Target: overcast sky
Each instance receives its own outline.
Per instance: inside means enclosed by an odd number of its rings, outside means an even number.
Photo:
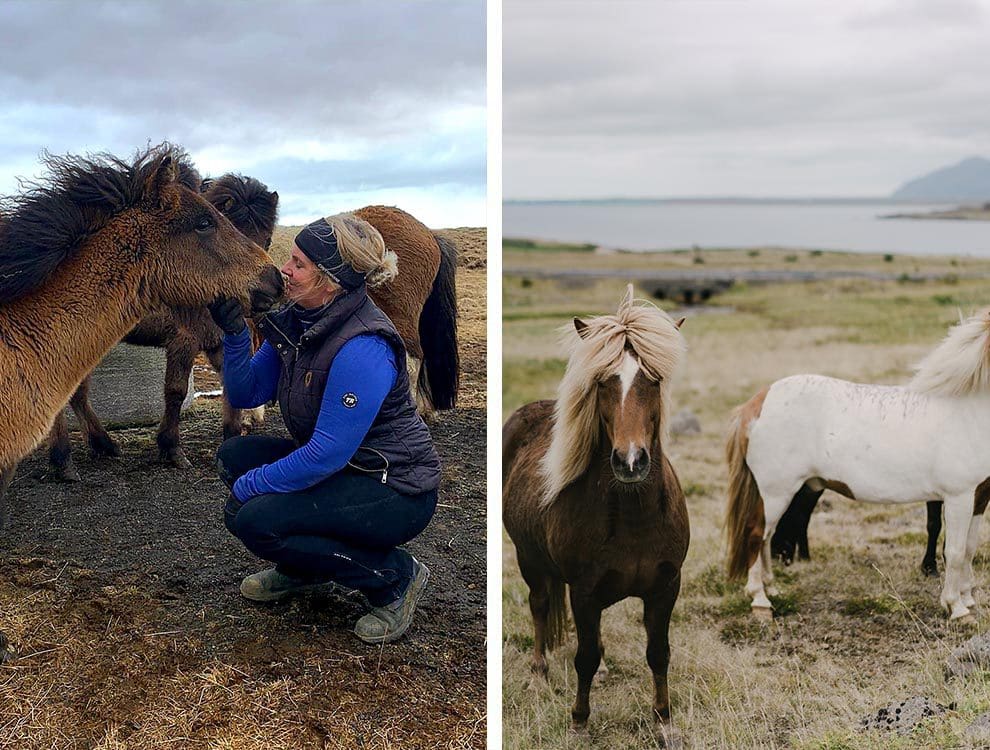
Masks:
[[[483,0],[268,2],[197,0],[193,2],[0,2],[0,193],[17,192],[16,177],[39,175],[39,152],[72,153],[107,151],[126,156],[147,144],[168,140],[185,146],[204,176],[236,171],[262,180],[281,194],[281,223],[298,223],[376,202],[398,205],[434,227],[484,224],[486,175],[485,12]]]
[[[990,1],[942,0],[853,1],[841,0],[624,0],[503,0],[503,192],[506,199],[635,196],[883,196],[905,181],[972,155],[990,156]]]

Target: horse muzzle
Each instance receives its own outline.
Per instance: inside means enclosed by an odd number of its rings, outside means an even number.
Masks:
[[[617,480],[623,483],[636,483],[644,480],[649,473],[651,465],[651,460],[648,450],[641,448],[635,448],[631,451],[625,452],[612,449],[610,461],[613,473]]]
[[[257,284],[250,292],[251,313],[263,313],[272,308],[281,298],[284,292],[284,281],[280,272],[276,267],[270,265],[265,267]]]

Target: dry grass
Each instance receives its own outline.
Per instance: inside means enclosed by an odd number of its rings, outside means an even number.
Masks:
[[[770,628],[753,622],[740,583],[726,583],[722,570],[724,550],[720,532],[726,482],[721,448],[729,410],[762,386],[790,373],[813,371],[869,382],[906,382],[910,366],[934,346],[959,313],[987,304],[990,282],[949,281],[944,283],[834,282],[739,288],[717,299],[732,311],[690,316],[683,329],[689,347],[688,362],[673,386],[674,410],[687,406],[700,417],[703,434],[674,440],[668,449],[686,491],[693,535],[672,627],[671,687],[673,716],[692,748],[905,748],[964,747],[960,733],[977,714],[990,709],[990,688],[983,675],[945,682],[941,665],[948,652],[972,634],[951,628],[936,605],[940,583],[920,575],[925,515],[922,506],[864,506],[827,492],[810,526],[812,561],[779,571],[778,617]],[[504,683],[505,748],[557,748],[584,745],[567,732],[575,688],[574,636],[550,658],[550,684],[534,679],[528,670],[533,628],[512,544],[503,538]],[[527,400],[552,396],[563,367],[553,330],[576,314],[611,310],[621,295],[622,280],[595,282],[576,288],[514,278],[504,285],[504,402],[506,414]],[[631,599],[606,611],[602,624],[610,677],[592,690],[591,743],[598,747],[657,747],[649,718],[651,680],[646,662],[641,603]],[[927,695],[955,709],[903,739],[858,734],[859,717],[913,695]],[[978,577],[987,581],[989,557],[978,557]],[[925,260],[903,260],[927,272]]]

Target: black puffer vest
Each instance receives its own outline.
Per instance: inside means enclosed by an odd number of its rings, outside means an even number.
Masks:
[[[304,332],[291,307],[284,307],[259,318],[257,329],[279,354],[282,365],[278,388],[278,399],[283,420],[296,443],[301,446],[313,436],[330,368],[339,349],[350,339],[360,335],[373,334],[384,338],[393,349],[397,371],[395,382],[358,450],[349,462],[349,466],[377,477],[397,491],[406,494],[417,494],[438,488],[440,481],[440,463],[427,427],[417,412],[411,398],[404,345],[392,323],[367,295],[364,286],[335,298],[320,319]]]

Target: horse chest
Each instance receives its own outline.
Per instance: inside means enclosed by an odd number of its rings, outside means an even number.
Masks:
[[[573,587],[594,591],[601,601],[611,603],[630,596],[641,595],[657,587],[659,582],[669,580],[679,568],[685,551],[670,533],[662,534],[661,528],[671,529],[660,517],[645,518],[633,513],[609,513],[594,513],[592,518],[572,519],[558,527],[559,533],[550,535],[557,540],[551,553],[564,580]]]

